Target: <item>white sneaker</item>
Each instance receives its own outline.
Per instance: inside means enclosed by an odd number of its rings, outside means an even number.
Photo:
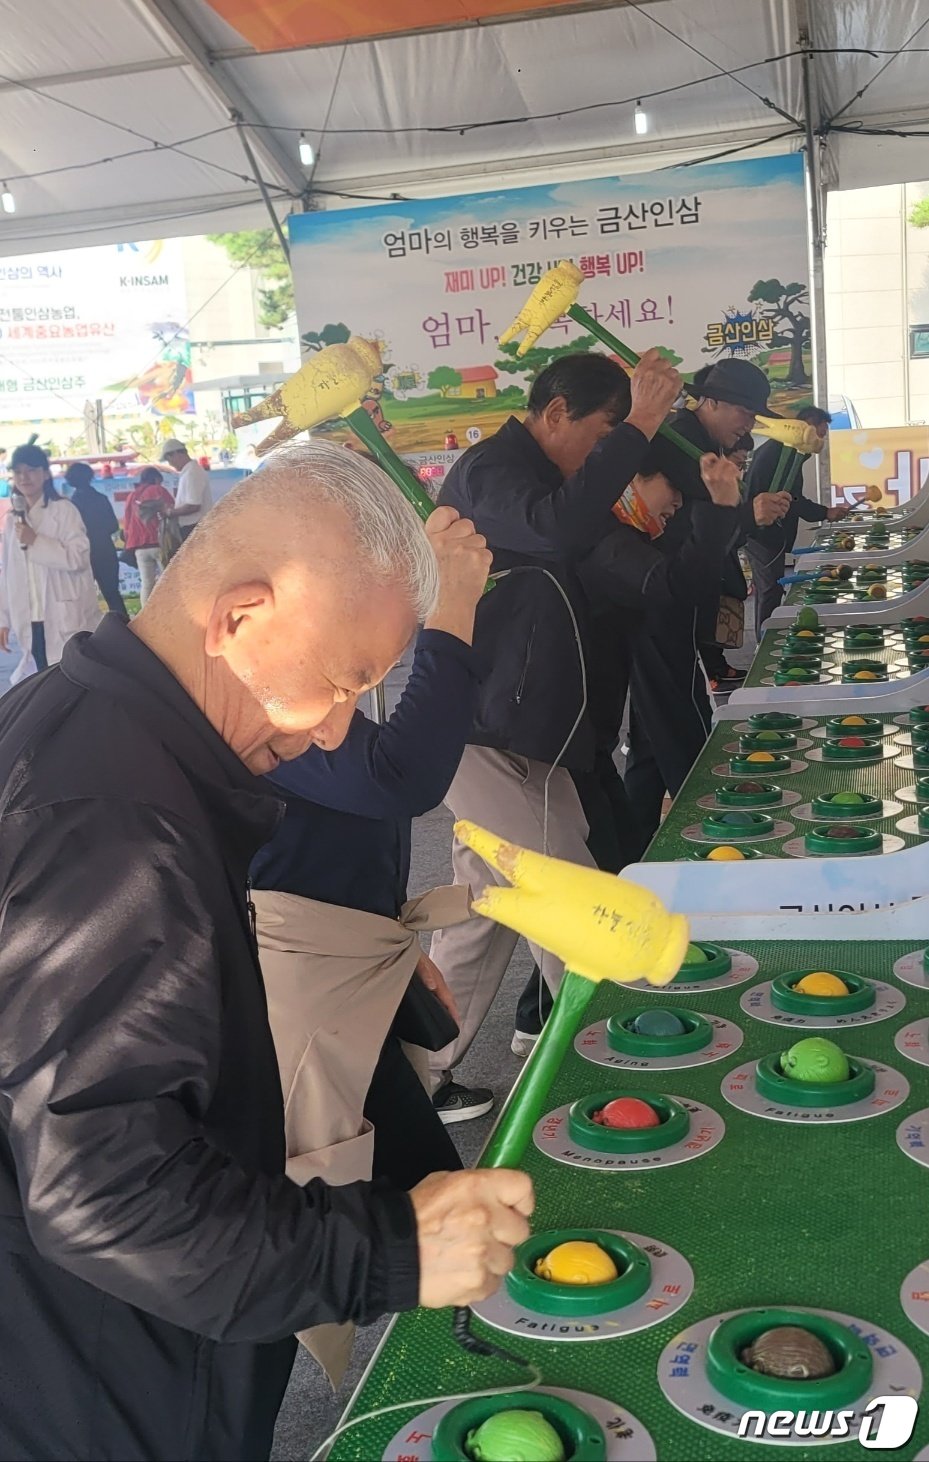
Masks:
[[[519,1058],[524,1059],[530,1055],[539,1038],[538,1034],[527,1033],[515,1030],[511,1042],[511,1052]]]

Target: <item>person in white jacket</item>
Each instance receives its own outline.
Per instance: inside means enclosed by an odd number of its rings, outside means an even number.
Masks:
[[[95,629],[102,617],[90,564],[90,546],[81,517],[76,508],[55,491],[47,453],[32,443],[17,447],[12,454],[11,469],[13,492],[20,494],[24,504],[18,512],[15,500],[3,523],[2,548],[0,552],[0,650],[9,650],[11,632],[20,649],[20,659],[9,679],[14,686],[31,674],[59,662],[66,641],[76,632]]]

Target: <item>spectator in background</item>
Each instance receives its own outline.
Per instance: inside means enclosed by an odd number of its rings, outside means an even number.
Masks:
[[[65,481],[72,489],[71,500],[81,516],[90,545],[90,559],[93,576],[109,610],[128,618],[126,608],[120,594],[118,585],[119,567],[113,536],[118,531],[119,525],[109,497],[93,487],[94,469],[86,462],[75,462],[70,465],[65,474]]]
[[[9,474],[9,469],[7,449],[0,447],[0,482],[8,480]]]
[[[15,498],[3,525],[0,582],[0,650],[8,650],[11,630],[17,641],[22,655],[10,678],[13,686],[37,671],[57,663],[70,636],[82,630],[94,630],[101,618],[90,562],[90,546],[80,513],[54,489],[48,456],[41,447],[31,443],[14,449],[11,463],[13,487],[23,505],[20,509]]]
[[[757,518],[744,546],[751,567],[755,594],[755,634],[760,638],[764,624],[781,602],[785,590],[779,582],[786,570],[786,557],[793,549],[801,519],[807,522],[838,521],[847,516],[849,508],[842,506],[828,508],[803,494],[803,469],[810,455],[796,452],[772,439],[764,443],[754,455],[748,479],[749,497],[752,502],[780,492],[790,494],[790,504],[784,517],[767,525]],[[814,426],[821,440],[827,438],[831,417],[828,412],[814,405],[798,411],[797,418]]]
[[[140,600],[144,607],[161,572],[160,518],[175,509],[174,499],[165,487],[162,473],[156,467],[146,467],[142,471],[125,507],[123,533],[126,550],[134,552],[141,583]]]
[[[182,539],[186,539],[212,506],[212,497],[208,472],[197,462],[192,459],[185,445],[176,438],[166,440],[162,449],[162,457],[178,474],[178,486],[174,505],[164,516],[178,518]]]

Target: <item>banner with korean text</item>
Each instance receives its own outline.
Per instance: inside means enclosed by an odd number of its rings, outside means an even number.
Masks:
[[[522,361],[497,341],[541,275],[552,263],[570,257],[586,275],[579,302],[618,338],[639,352],[661,346],[686,376],[723,355],[750,359],[769,373],[775,409],[789,411],[810,400],[810,334],[803,166],[798,154],[471,195],[294,215],[289,222],[299,327],[305,352],[358,335],[379,340],[386,369],[367,405],[402,453],[440,453],[446,444],[463,446],[495,431],[511,412],[523,410],[531,378],[555,357],[595,343],[572,322],[563,318]]]
[[[38,422],[83,417],[86,402],[102,399],[107,413],[139,414],[140,410],[163,416],[194,412],[185,283],[181,240],[152,240],[6,258],[0,261],[0,421]]]

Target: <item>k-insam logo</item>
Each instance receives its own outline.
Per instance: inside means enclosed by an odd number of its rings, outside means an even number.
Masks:
[[[806,1437],[837,1439],[854,1435],[854,1425],[858,1422],[857,1439],[864,1449],[898,1450],[909,1441],[915,1427],[918,1413],[918,1402],[912,1396],[879,1396],[869,1402],[861,1414],[853,1410],[799,1411],[778,1410],[768,1413],[758,1410],[746,1410],[739,1423],[739,1436],[775,1439]]]

